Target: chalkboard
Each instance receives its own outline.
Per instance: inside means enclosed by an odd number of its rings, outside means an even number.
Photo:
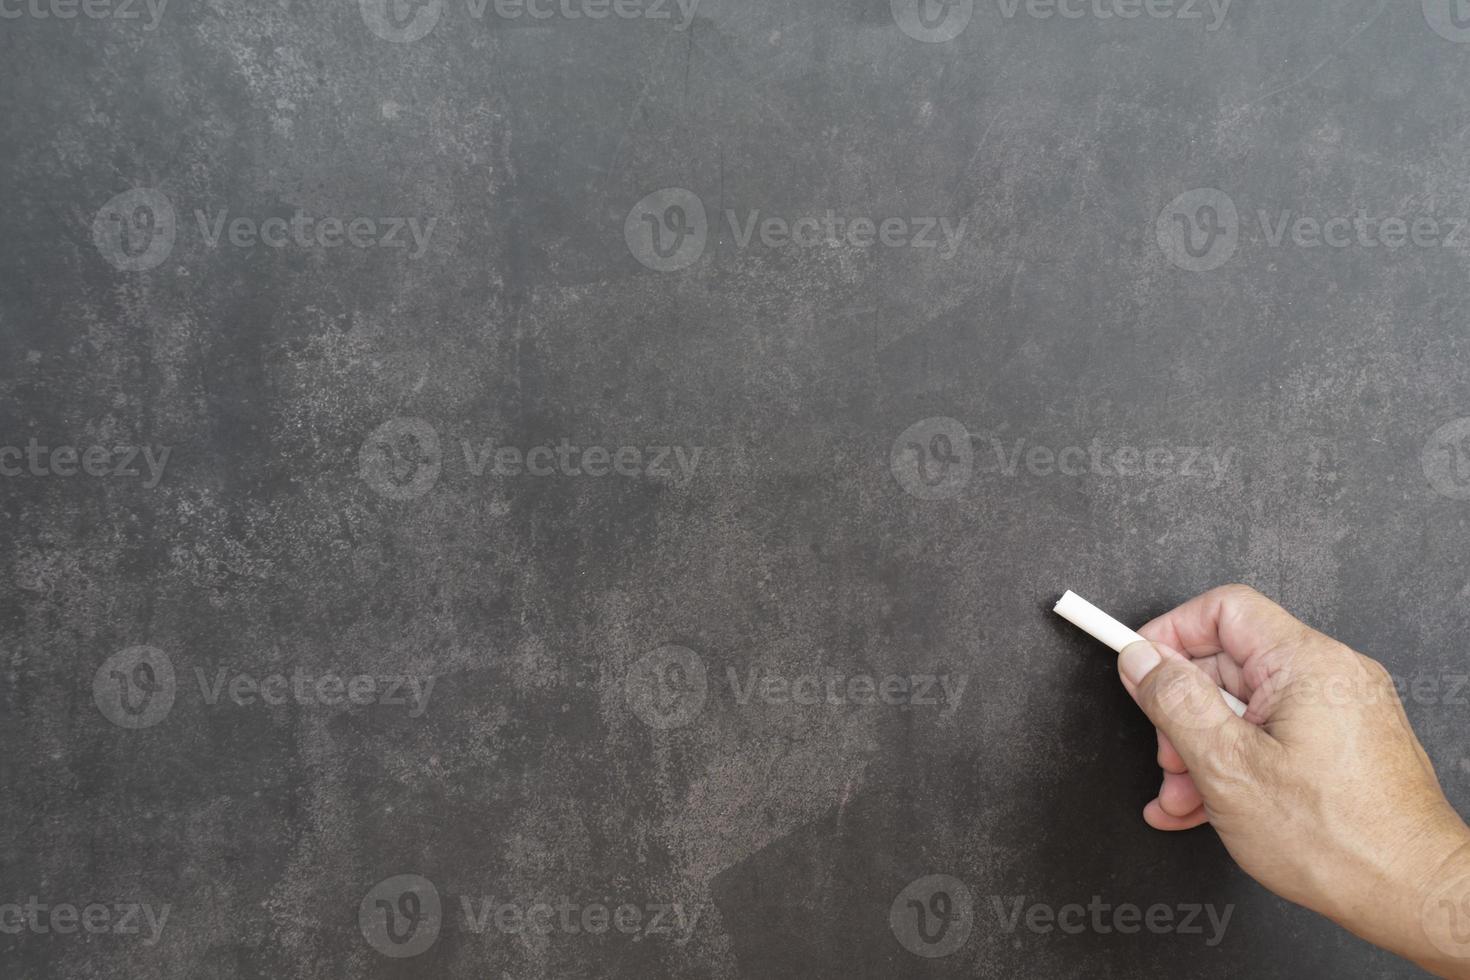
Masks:
[[[1470,379],[1469,11],[1455,0],[857,0],[337,0],[327,3],[6,0],[0,7],[0,553],[0,732],[0,970],[14,977],[338,978],[1399,977],[1418,971],[1262,890],[1234,866],[1211,830],[1157,834],[1139,816],[1157,788],[1153,730],[1118,684],[1110,653],[1049,612],[1069,587],[1135,626],[1211,586],[1243,581],[1390,668],[1452,802],[1469,807]]]

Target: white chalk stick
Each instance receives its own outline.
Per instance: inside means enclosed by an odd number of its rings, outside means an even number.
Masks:
[[[1143,637],[1081,597],[1068,590],[1056,604],[1053,611],[1109,647],[1116,653],[1121,653],[1124,648],[1133,643],[1143,641]],[[1244,717],[1248,707],[1228,691],[1220,689],[1221,696],[1237,716]]]

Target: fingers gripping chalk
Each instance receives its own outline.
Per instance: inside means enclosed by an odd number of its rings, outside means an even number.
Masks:
[[[1118,653],[1132,643],[1145,642],[1145,638],[1073,592],[1067,591],[1054,607],[1053,611]],[[1228,691],[1220,689],[1221,696],[1237,716],[1244,717],[1248,707]]]

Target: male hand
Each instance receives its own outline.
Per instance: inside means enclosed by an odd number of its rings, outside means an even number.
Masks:
[[[1157,830],[1178,831],[1210,823],[1240,866],[1265,887],[1445,976],[1470,977],[1470,831],[1446,800],[1430,762],[1410,727],[1388,672],[1381,665],[1300,622],[1265,596],[1245,586],[1228,586],[1200,595],[1140,629],[1147,641],[1124,649],[1118,665],[1124,685],[1158,728],[1158,762],[1164,773],[1159,795],[1144,808],[1144,819]],[[1244,719],[1235,716],[1216,689],[1221,686],[1250,706]]]

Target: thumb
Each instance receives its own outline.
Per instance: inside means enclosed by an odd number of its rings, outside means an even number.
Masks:
[[[1203,670],[1182,654],[1165,645],[1142,641],[1127,646],[1118,657],[1118,670],[1138,704],[1158,729],[1169,738],[1192,773],[1207,775],[1221,769],[1222,760],[1244,740],[1260,737],[1260,730],[1236,716],[1222,696],[1219,688]]]

